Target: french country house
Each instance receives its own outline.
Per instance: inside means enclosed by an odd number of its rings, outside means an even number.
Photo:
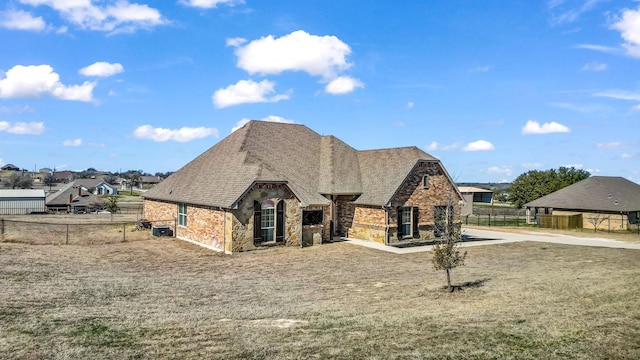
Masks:
[[[254,121],[250,121],[144,194],[144,217],[150,221],[174,220],[176,227],[173,231],[176,237],[219,251],[230,253],[251,250],[273,245],[304,246],[320,244],[337,236],[366,240],[391,245],[413,241],[433,239],[441,235],[440,224],[460,226],[461,195],[440,161],[415,147],[358,151],[333,136],[323,136],[302,125]]]

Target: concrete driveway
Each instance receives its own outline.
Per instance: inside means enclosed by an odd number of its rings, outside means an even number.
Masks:
[[[531,241],[560,244],[629,249],[640,250],[640,244],[629,243],[608,239],[594,237],[592,238],[580,237],[558,234],[543,233],[520,231],[515,232],[490,230],[471,228],[463,228],[463,237],[465,241],[461,243],[461,247],[481,246],[526,241]],[[399,254],[413,253],[418,252],[431,251],[433,246],[429,245],[400,248],[362,240],[343,238],[342,240],[352,244],[363,246]]]

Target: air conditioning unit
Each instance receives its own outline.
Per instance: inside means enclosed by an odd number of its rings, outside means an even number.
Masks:
[[[152,229],[152,235],[157,237],[164,236],[173,236],[173,232],[170,228],[169,226],[153,226]]]

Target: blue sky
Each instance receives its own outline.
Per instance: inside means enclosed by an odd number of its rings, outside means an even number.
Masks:
[[[457,182],[509,182],[528,170],[574,166],[596,175],[621,176],[640,183],[640,2],[593,0],[510,1],[330,1],[180,0],[174,1],[122,0],[8,0],[0,4],[0,164],[10,163],[29,169],[46,167],[69,170],[96,169],[114,171],[140,169],[151,173],[177,170],[250,119],[301,123],[324,135],[334,135],[359,150],[416,145],[441,160]]]

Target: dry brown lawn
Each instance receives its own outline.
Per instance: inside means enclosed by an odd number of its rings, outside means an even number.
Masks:
[[[339,242],[305,249],[283,248],[226,256],[175,239],[161,238],[152,240],[93,246],[67,246],[0,243],[0,358],[25,359],[160,359],[164,358],[275,359],[492,359],[640,359],[640,251],[557,245],[530,242],[468,248],[467,266],[454,270],[454,280],[463,290],[450,293],[443,290],[444,274],[432,269],[430,252],[398,255]]]

